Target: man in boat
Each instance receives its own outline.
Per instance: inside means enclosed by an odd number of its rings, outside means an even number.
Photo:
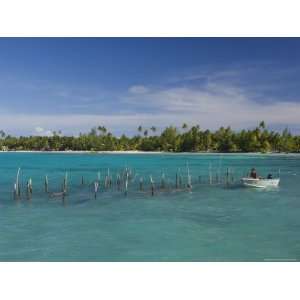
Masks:
[[[256,179],[258,178],[257,173],[255,168],[252,168],[250,173],[250,177]]]

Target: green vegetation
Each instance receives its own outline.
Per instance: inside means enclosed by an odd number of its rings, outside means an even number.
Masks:
[[[215,152],[300,152],[300,136],[293,135],[286,129],[281,133],[267,130],[264,120],[259,125],[259,126],[252,130],[233,131],[230,127],[226,128],[222,127],[213,132],[209,130],[201,130],[199,125],[190,127],[186,123],[179,129],[172,126],[167,127],[158,135],[155,125],[148,129],[144,128],[140,125],[137,129],[137,135],[130,137],[123,135],[120,137],[115,137],[103,126],[92,128],[90,132],[86,134],[81,134],[77,137],[69,136],[64,136],[59,132],[53,132],[53,137],[41,136],[15,137],[5,134],[1,129],[0,134],[0,149],[5,150],[54,150],[58,151],[71,150],[94,151],[111,151],[130,150],[153,151],[184,152],[196,152],[200,151]]]

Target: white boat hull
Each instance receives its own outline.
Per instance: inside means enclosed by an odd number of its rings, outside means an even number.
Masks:
[[[261,178],[263,179],[257,178],[258,179],[252,178],[242,178],[241,181],[244,186],[249,187],[262,188],[273,187],[277,187],[279,184],[280,180],[279,178],[273,179],[267,179]]]

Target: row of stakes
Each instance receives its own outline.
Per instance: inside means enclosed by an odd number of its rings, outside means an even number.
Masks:
[[[130,169],[126,168],[121,176],[119,172],[116,176],[116,181],[115,181],[118,191],[122,190],[122,185],[124,189],[124,195],[127,196],[129,184],[133,178],[135,181],[135,177]],[[47,174],[44,180],[44,191],[52,197],[62,197],[63,201],[67,195],[68,189],[68,173],[66,172],[62,182],[61,192],[49,193],[49,182]],[[191,191],[192,189],[192,177],[188,165],[187,166],[187,175],[185,185],[183,182],[183,178],[180,172],[180,168],[176,173],[175,182],[175,190],[185,189]],[[16,183],[15,181],[14,186],[13,195],[16,200],[21,198],[21,193],[20,180],[19,180],[21,168],[19,168],[17,172]],[[221,183],[221,176],[220,172],[216,174],[214,179],[211,170],[211,165],[209,168],[208,181],[211,186],[214,183]],[[112,188],[113,184],[113,181],[108,168],[107,174],[105,177],[103,184],[104,189]],[[101,178],[99,171],[97,174],[97,180],[93,181],[94,198],[96,198],[100,188]],[[28,199],[32,199],[33,189],[33,185],[30,177],[26,183],[26,194]],[[226,186],[234,182],[233,174],[229,168],[227,168],[225,176],[225,182]],[[149,177],[150,189],[151,196],[155,196],[155,182],[151,174]],[[162,173],[159,188],[162,190],[166,189],[166,178],[164,173]],[[140,176],[139,183],[139,190],[144,192],[144,178]],[[84,178],[82,175],[81,180],[81,185],[85,184]],[[201,183],[202,179],[202,176],[198,176],[198,183]]]

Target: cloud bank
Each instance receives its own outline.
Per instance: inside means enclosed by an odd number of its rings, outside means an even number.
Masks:
[[[188,85],[185,80],[177,80],[176,84],[156,86],[137,85],[129,86],[127,91],[119,93],[112,105],[113,109],[107,110],[100,100],[98,104],[99,109],[92,108],[86,113],[78,113],[62,111],[57,114],[20,113],[5,111],[0,111],[1,125],[0,129],[21,134],[51,135],[53,130],[62,130],[64,134],[79,134],[79,132],[87,132],[92,126],[104,125],[116,134],[128,133],[132,134],[136,133],[136,129],[140,124],[146,127],[154,126],[161,128],[169,125],[180,126],[184,122],[192,125],[199,124],[201,128],[215,129],[221,126],[230,126],[235,129],[248,128],[255,126],[259,121],[263,120],[275,127],[279,125],[294,128],[300,128],[300,99],[271,98],[256,90],[255,85],[250,86],[244,86],[228,79],[237,76],[238,72],[224,72],[207,76],[203,75],[199,76],[195,75],[188,77],[188,80],[196,81]]]

